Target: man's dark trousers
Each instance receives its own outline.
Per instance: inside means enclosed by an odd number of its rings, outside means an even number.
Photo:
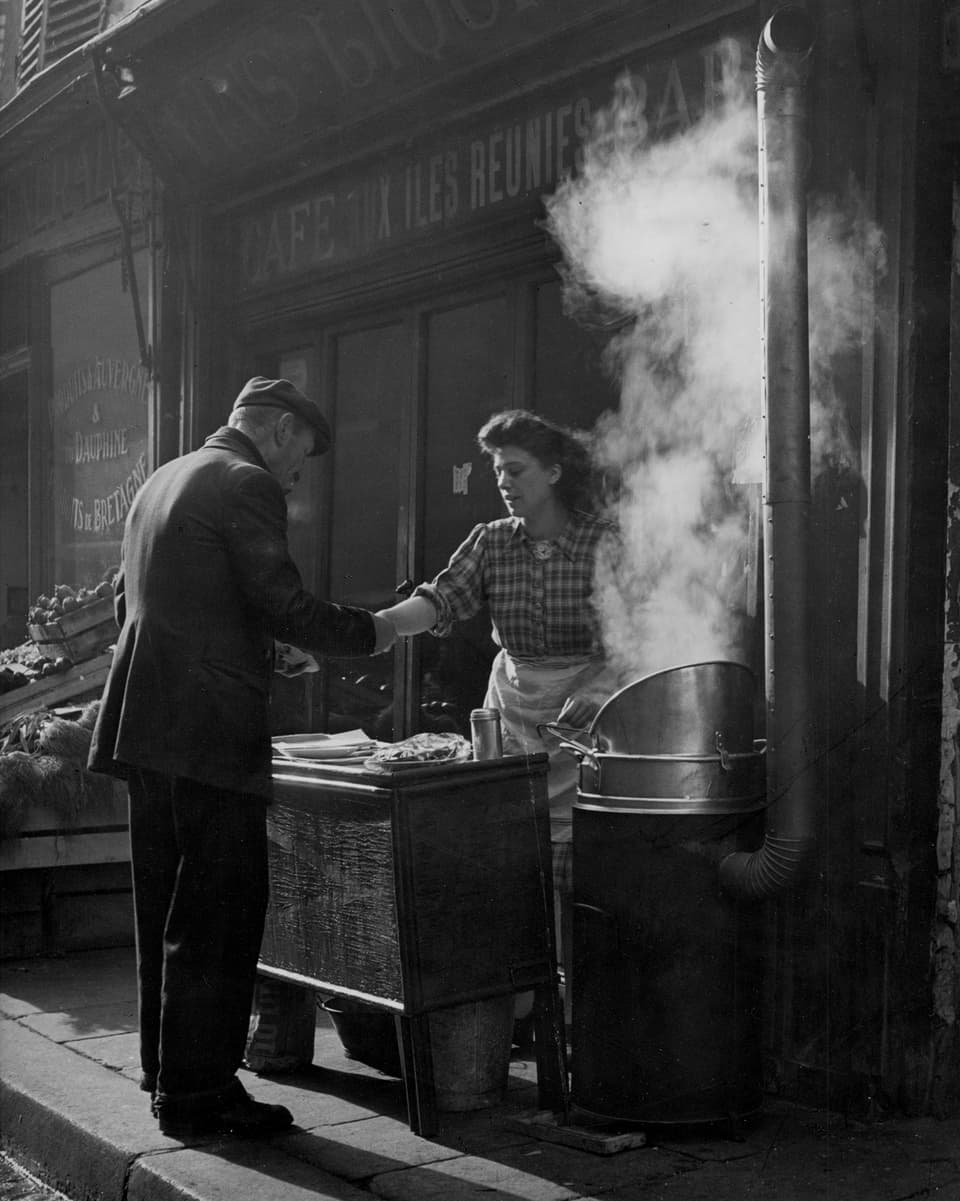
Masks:
[[[268,895],[266,799],[137,768],[130,776],[130,830],[138,969],[141,1066],[145,1085],[163,1096],[200,1101],[229,1085],[243,1059]]]

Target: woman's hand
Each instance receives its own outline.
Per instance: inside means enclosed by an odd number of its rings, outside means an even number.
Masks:
[[[587,730],[598,710],[598,705],[592,700],[581,695],[574,694],[565,701],[557,720],[557,725],[563,725],[580,730]]]
[[[397,632],[393,623],[387,618],[382,616],[378,613],[371,614],[374,623],[375,637],[375,647],[371,654],[376,655],[382,654],[391,649],[397,637]]]

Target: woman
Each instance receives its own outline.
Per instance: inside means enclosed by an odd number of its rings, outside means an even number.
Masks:
[[[475,615],[486,603],[491,615],[494,640],[501,648],[492,665],[483,706],[500,710],[505,754],[548,752],[550,764],[548,778],[555,895],[560,926],[560,958],[569,976],[572,923],[570,842],[577,773],[577,762],[558,748],[558,738],[539,733],[541,724],[555,721],[581,729],[587,726],[610,689],[602,687],[603,657],[591,603],[596,559],[600,546],[613,538],[613,526],[592,513],[591,470],[586,450],[574,433],[525,410],[509,410],[493,415],[477,434],[478,445],[490,459],[509,516],[476,526],[432,583],[419,585],[410,598],[377,613],[392,622],[400,636],[430,631],[441,637],[450,634],[455,623]]]

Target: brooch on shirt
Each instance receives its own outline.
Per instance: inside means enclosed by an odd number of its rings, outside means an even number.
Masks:
[[[555,549],[554,543],[548,540],[541,540],[533,543],[532,549],[535,558],[541,561],[547,560],[551,558]]]

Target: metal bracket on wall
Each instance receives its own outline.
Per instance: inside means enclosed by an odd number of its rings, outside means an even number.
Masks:
[[[102,63],[96,61],[93,73],[100,105],[104,115],[111,170],[111,183],[109,195],[119,225],[124,273],[129,283],[141,365],[153,376],[153,353],[146,334],[134,258],[129,214],[122,202],[122,194],[128,190],[122,186],[115,123],[115,119],[108,106],[104,90]]]

